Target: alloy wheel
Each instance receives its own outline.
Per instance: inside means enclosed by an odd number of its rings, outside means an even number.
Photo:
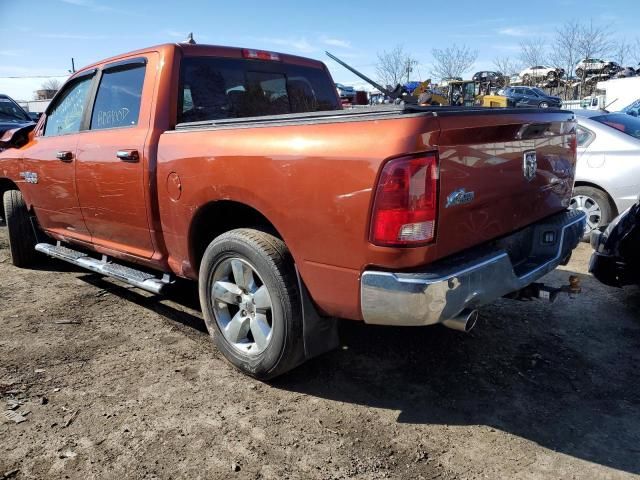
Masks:
[[[571,198],[570,208],[576,209],[584,212],[586,216],[585,234],[589,234],[594,230],[599,228],[602,218],[602,210],[597,201],[590,197],[585,195],[578,195]]]
[[[273,307],[270,293],[253,265],[244,259],[233,257],[222,260],[214,269],[211,299],[214,313],[217,324],[224,337],[231,346],[242,354],[253,356],[264,352],[271,341],[273,329]]]

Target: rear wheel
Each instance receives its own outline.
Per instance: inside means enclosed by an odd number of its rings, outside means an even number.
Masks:
[[[260,379],[273,378],[293,368],[301,360],[299,355],[302,339],[302,320],[297,278],[291,256],[285,244],[279,239],[269,234],[251,229],[236,229],[217,237],[206,249],[201,265],[199,283],[200,300],[207,327],[218,348],[231,363],[245,373]]]
[[[3,203],[10,247],[12,265],[23,268],[33,265],[37,261],[39,256],[35,249],[36,242],[36,238],[31,221],[22,193],[18,190],[9,190],[4,193],[3,198]]]
[[[589,241],[590,237],[592,231],[603,228],[613,219],[614,213],[614,209],[611,204],[606,193],[596,188],[584,186],[579,186],[574,189],[573,196],[571,200],[570,207],[584,212],[587,218],[583,241]]]

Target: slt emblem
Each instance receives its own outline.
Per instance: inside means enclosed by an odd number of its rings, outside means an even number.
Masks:
[[[533,180],[535,178],[537,170],[537,157],[535,151],[528,151],[524,152],[523,159],[523,173],[525,178],[529,181]]]
[[[475,197],[475,192],[472,191],[468,192],[463,188],[455,191],[448,195],[446,201],[445,208],[469,203],[473,201]]]

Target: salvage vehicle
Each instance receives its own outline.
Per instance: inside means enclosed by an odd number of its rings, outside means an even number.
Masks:
[[[578,78],[582,78],[584,75],[595,74],[613,75],[623,69],[618,63],[595,58],[588,58],[580,61],[575,68],[575,73]]]
[[[591,244],[595,251],[591,258],[589,270],[598,280],[607,285],[617,287],[635,284],[640,286],[640,197],[637,202],[611,222],[604,232],[594,231],[591,237]]]
[[[355,101],[356,92],[353,86],[346,86],[337,82],[335,85],[339,96],[341,99],[345,99],[351,102]]]
[[[503,96],[507,98],[508,105],[516,107],[522,107],[559,108],[562,106],[562,100],[558,97],[549,95],[539,88],[533,87],[513,86],[515,87],[508,87],[498,91],[498,95]]]
[[[29,125],[34,123],[32,119],[26,111],[16,103],[13,99],[6,95],[0,93],[0,137],[5,131]]]
[[[336,317],[381,325],[443,325],[466,332],[474,326],[479,307],[505,295],[513,295],[568,260],[584,231],[585,215],[569,209],[576,159],[575,121],[571,111],[404,106],[343,111],[327,66],[316,60],[260,50],[188,44],[169,44],[136,51],[95,63],[73,74],[26,139],[22,128],[3,140],[8,149],[0,154],[0,184],[13,264],[24,268],[37,262],[37,253],[57,258],[158,294],[169,288],[177,276],[197,281],[206,326],[222,354],[241,371],[261,379],[270,379],[338,345]]]
[[[519,76],[525,84],[529,84],[533,81],[538,81],[543,79],[554,80],[562,77],[565,73],[564,69],[543,65],[538,65],[526,68],[519,73]]]
[[[574,193],[571,203],[571,207],[585,212],[587,220],[583,241],[588,241],[592,231],[605,228],[616,216],[634,203],[640,190],[640,119],[623,113],[609,113],[601,111],[576,109],[574,113],[578,122],[577,133],[578,155]]]

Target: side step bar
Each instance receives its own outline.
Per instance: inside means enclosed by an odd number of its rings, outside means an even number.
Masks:
[[[63,246],[58,241],[57,245],[53,245],[46,243],[38,243],[35,247],[36,250],[45,254],[51,257],[56,258],[81,267],[102,275],[109,276],[155,294],[160,294],[165,287],[171,283],[171,278],[169,274],[164,274],[162,278],[158,278],[151,274],[126,266],[109,262],[108,257],[103,255],[102,260],[96,259],[85,253],[73,250]]]

